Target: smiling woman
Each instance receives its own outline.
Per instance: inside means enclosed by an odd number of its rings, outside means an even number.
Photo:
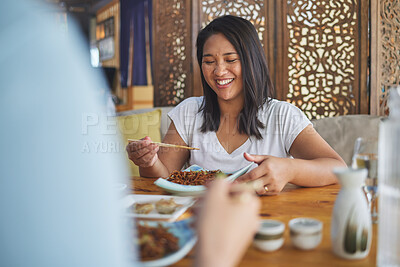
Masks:
[[[156,146],[148,137],[129,144],[127,148],[129,156],[139,167],[141,176],[156,177],[166,177],[174,170],[181,170],[185,163],[197,165],[210,170],[220,169],[223,173],[231,173],[253,162],[257,163],[248,173],[238,178],[235,182],[244,182],[252,180],[259,180],[263,186],[258,190],[258,194],[278,194],[288,182],[303,186],[319,186],[335,183],[336,179],[331,172],[333,167],[344,165],[343,159],[320,137],[302,111],[291,104],[273,99],[273,89],[263,48],[253,24],[242,18],[228,15],[215,19],[199,32],[196,43],[198,64],[200,68],[204,97],[194,97],[186,99],[168,113],[172,121],[168,132],[162,142],[200,148],[196,151],[180,150]]]
[[[271,98],[274,96],[274,90],[271,81],[264,52],[254,26],[248,21],[239,17],[227,16],[216,19],[212,22],[199,33],[196,44],[197,48],[197,56],[198,62],[201,68],[201,74],[204,96],[204,101],[202,104],[202,109],[208,115],[203,122],[201,131],[214,131],[218,130],[221,114],[225,108],[221,106],[221,97],[215,98],[215,86],[213,87],[214,82],[210,82],[209,70],[213,71],[213,74],[220,79],[224,89],[228,87],[232,90],[240,91],[243,95],[231,104],[236,104],[239,110],[234,112],[243,115],[230,119],[235,121],[229,124],[235,124],[238,119],[238,129],[240,133],[244,133],[261,138],[258,127],[264,127],[257,117],[257,110]],[[215,61],[217,54],[223,56],[227,64],[223,65],[219,62],[206,68],[204,63],[208,62],[209,55],[213,56]],[[236,78],[235,84],[225,84],[229,78]],[[229,114],[229,105],[226,113]]]
[[[243,105],[243,86],[242,72],[240,58],[234,47],[226,38],[223,34],[215,34],[207,40],[204,46],[203,59],[201,66],[203,75],[207,83],[217,95],[220,106],[222,101],[229,101],[238,105]]]

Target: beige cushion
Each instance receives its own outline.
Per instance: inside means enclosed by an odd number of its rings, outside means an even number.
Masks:
[[[129,143],[127,139],[140,139],[148,136],[153,140],[151,141],[160,142],[161,140],[160,132],[161,116],[161,109],[155,109],[149,112],[134,114],[123,116],[118,116],[117,118],[118,124],[125,146]],[[131,174],[135,176],[139,176],[139,169],[128,157],[126,152],[126,158],[131,170]]]
[[[378,138],[379,132],[379,124],[382,117],[369,115],[344,115],[346,116],[341,116],[312,120],[315,129],[340,156],[341,156],[348,166],[350,166],[353,152],[354,144],[357,137]]]
[[[126,111],[117,113],[117,116],[125,116],[134,114],[138,114],[150,112],[156,110],[161,110],[161,121],[160,128],[161,140],[162,140],[166,133],[169,127],[171,121],[167,115],[168,112],[174,108],[175,107],[172,106],[168,107],[159,107],[143,109],[133,110]]]

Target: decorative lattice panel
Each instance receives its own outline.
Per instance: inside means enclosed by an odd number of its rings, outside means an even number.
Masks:
[[[388,113],[387,99],[388,95],[388,89],[393,86],[400,85],[400,0],[380,0],[380,4],[381,26],[380,30],[381,38],[381,56],[380,60],[382,77],[381,75],[381,88],[377,88],[379,91],[379,115],[387,115]]]
[[[287,0],[287,28],[289,37],[288,52],[288,85],[287,100],[294,104],[304,111],[309,118],[318,118],[357,113],[355,96],[353,95],[354,79],[357,67],[355,49],[357,49],[357,0],[332,1],[328,0]]]
[[[190,12],[190,1],[180,0],[162,1],[154,1],[154,20],[155,24],[154,43],[154,54],[155,58],[153,66],[154,70],[155,106],[172,106],[177,104],[186,97],[186,92],[190,97],[191,87],[191,74],[189,73],[191,70],[191,40],[190,31],[191,33]]]
[[[227,15],[234,15],[242,17],[252,22],[256,29],[259,35],[260,40],[263,40],[263,35],[265,31],[265,16],[264,1],[262,0],[245,1],[243,0],[232,1],[222,0],[201,0],[202,17],[202,28],[206,26],[210,22],[214,19],[220,16]]]

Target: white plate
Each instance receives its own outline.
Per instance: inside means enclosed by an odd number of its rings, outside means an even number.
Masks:
[[[152,221],[146,222],[141,221],[138,223],[145,224],[155,227],[159,224],[167,228],[169,232],[178,237],[179,241],[179,249],[175,252],[156,260],[146,261],[142,261],[142,266],[149,267],[168,266],[174,264],[180,260],[188,254],[193,247],[197,241],[197,237],[194,230],[191,228],[192,218],[172,223],[162,222],[156,222]]]
[[[183,185],[171,182],[163,178],[159,178],[153,183],[168,192],[176,195],[185,196],[194,196],[199,195],[205,192],[206,187],[202,185]],[[240,169],[229,176],[226,179],[233,181],[240,176],[244,174],[252,167],[254,163],[253,162],[248,165]],[[184,171],[192,171],[207,170],[197,165],[192,165]]]
[[[190,197],[182,197],[162,195],[143,195],[131,194],[124,197],[122,201],[123,201],[123,206],[126,210],[126,215],[142,219],[153,220],[159,220],[170,221],[168,222],[174,221],[185,212],[188,208],[194,204],[195,200]],[[147,214],[139,214],[134,212],[134,205],[138,203],[154,203],[162,199],[169,200],[173,198],[175,202],[181,206],[176,209],[173,213],[169,214],[159,214],[155,208],[149,213]]]

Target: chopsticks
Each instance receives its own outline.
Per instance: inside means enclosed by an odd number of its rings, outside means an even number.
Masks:
[[[199,148],[195,148],[191,147],[178,145],[162,143],[158,142],[151,142],[151,143],[159,145],[157,146],[168,147],[172,147],[185,149],[192,150],[200,150]],[[129,142],[134,142],[139,141],[141,140],[133,139],[128,139]]]

